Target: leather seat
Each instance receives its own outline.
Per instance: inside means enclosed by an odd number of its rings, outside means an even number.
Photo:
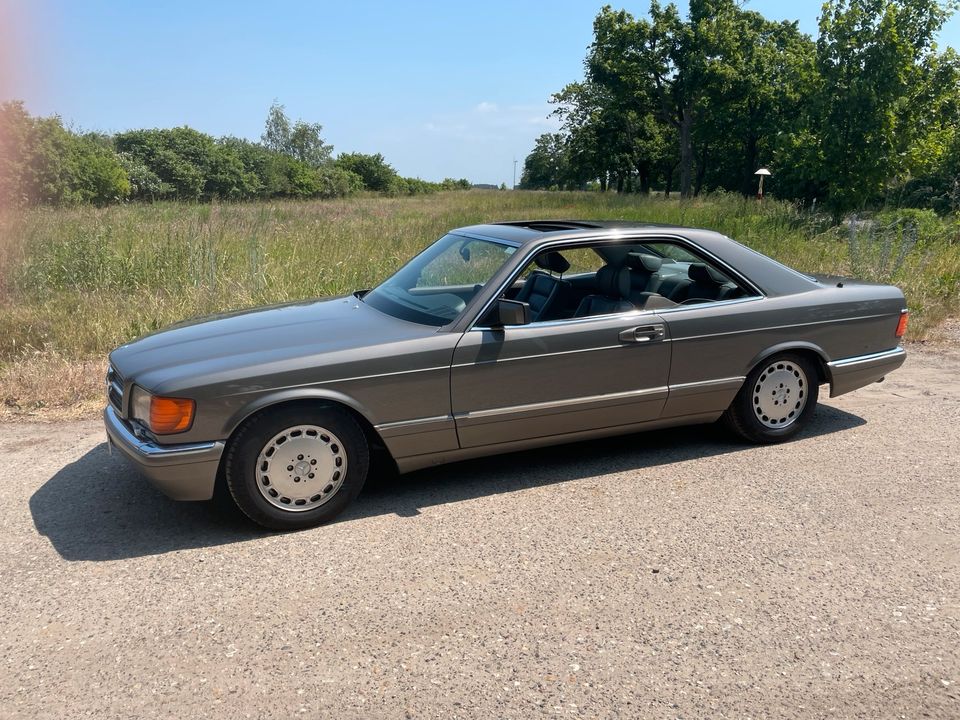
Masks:
[[[677,303],[689,300],[700,300],[709,301],[727,299],[735,297],[738,292],[737,286],[722,275],[705,264],[701,263],[691,263],[688,269],[688,279],[679,282],[670,291],[668,295],[669,299]]]
[[[598,270],[595,278],[598,294],[588,295],[582,299],[573,316],[582,317],[625,312],[635,309],[633,304],[624,298],[630,293],[630,270],[625,266],[619,266],[605,265]]]
[[[561,305],[561,300],[569,290],[570,284],[562,279],[562,274],[568,270],[570,266],[568,261],[556,251],[551,251],[537,256],[534,260],[535,264],[539,267],[561,276],[557,277],[540,271],[534,271],[530,273],[514,299],[528,304],[530,308],[531,321],[535,322],[542,319],[549,319],[552,310]]]
[[[630,272],[630,288],[627,297],[635,306],[643,306],[651,294],[658,293],[661,282],[659,271],[663,261],[657,256],[638,253],[629,253],[624,261]]]

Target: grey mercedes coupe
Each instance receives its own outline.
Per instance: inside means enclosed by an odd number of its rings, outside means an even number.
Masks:
[[[373,289],[341,297],[284,304],[182,323],[123,345],[110,354],[105,422],[109,439],[163,492],[178,500],[209,500],[220,483],[251,520],[273,529],[305,528],[334,518],[358,495],[372,467],[371,457],[382,457],[402,472],[479,456],[642,430],[722,420],[733,432],[752,442],[772,443],[795,436],[814,413],[820,384],[834,397],[880,380],[904,362],[905,298],[897,287],[801,274],[720,234],[706,230],[623,222],[523,221],[472,226],[450,231]]]

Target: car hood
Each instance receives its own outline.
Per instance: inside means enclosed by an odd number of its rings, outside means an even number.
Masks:
[[[353,296],[292,303],[212,316],[183,322],[145,336],[117,348],[110,355],[110,362],[124,378],[154,392],[171,392],[193,386],[239,379],[337,362],[343,364],[346,359],[385,353],[389,344],[437,334],[436,328],[405,322],[375,310]]]

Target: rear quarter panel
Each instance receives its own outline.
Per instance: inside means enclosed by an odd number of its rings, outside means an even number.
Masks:
[[[864,285],[814,286],[807,292],[776,297],[753,298],[729,303],[702,304],[661,311],[660,315],[669,326],[672,348],[670,388],[724,379],[743,378],[763,359],[781,351],[802,349],[814,352],[821,358],[827,381],[831,380],[825,362],[888,350],[898,346],[895,330],[905,304],[902,292],[894,286]],[[714,385],[708,394],[671,394],[664,415],[670,416],[705,410],[704,401],[714,410],[721,411],[732,401],[738,386],[734,383],[729,391],[719,393]]]

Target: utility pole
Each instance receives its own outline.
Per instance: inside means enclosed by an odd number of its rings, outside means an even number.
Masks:
[[[515,157],[513,160],[514,171],[513,169],[513,180],[512,189],[516,191],[516,179],[517,165],[518,161]]]

